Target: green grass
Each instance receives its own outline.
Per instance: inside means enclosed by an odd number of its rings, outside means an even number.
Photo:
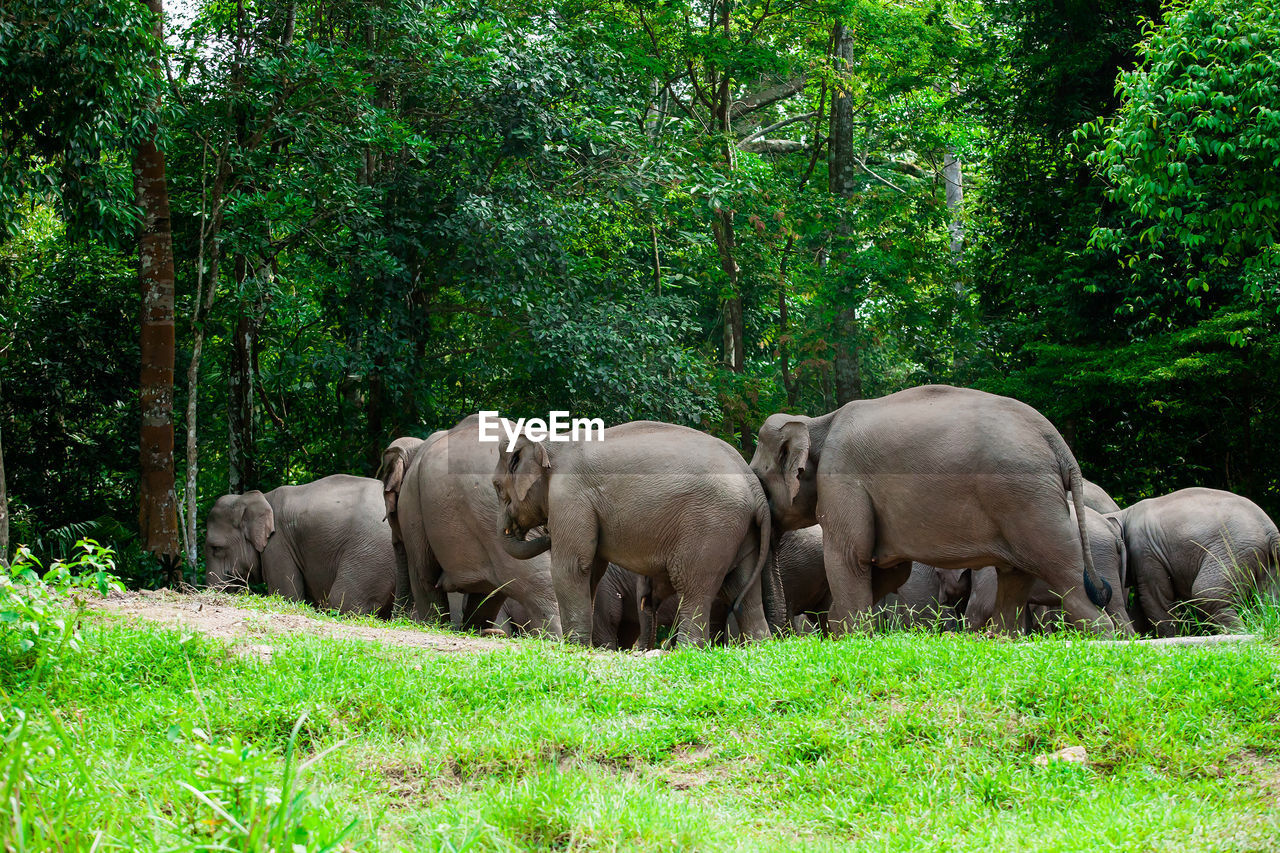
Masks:
[[[302,849],[511,850],[515,849],[768,850],[1280,850],[1280,649],[1270,642],[1206,648],[1156,648],[1044,639],[1013,642],[954,635],[895,634],[834,641],[799,637],[751,647],[680,651],[654,658],[595,652],[527,639],[481,654],[447,654],[307,636],[272,636],[269,663],[236,654],[222,642],[176,631],[97,622],[85,624],[81,645],[35,683],[29,659],[0,659],[1,842],[8,849]],[[1035,766],[1035,757],[1071,745],[1084,745],[1092,764]]]

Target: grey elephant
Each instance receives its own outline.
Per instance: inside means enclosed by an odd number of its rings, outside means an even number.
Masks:
[[[609,562],[670,585],[679,596],[678,640],[706,644],[713,601],[723,593],[735,607],[744,636],[758,640],[772,633],[765,614],[761,580],[769,557],[770,525],[769,510],[760,484],[736,450],[717,438],[683,426],[641,420],[605,429],[600,440],[534,441],[522,434],[511,449],[502,449],[492,482],[503,506],[499,529],[509,547],[524,549],[526,532],[537,525],[547,524],[554,585],[565,635],[581,643],[590,640],[592,623],[592,587],[602,577]]]
[[[799,618],[804,618],[817,624],[824,634],[828,629],[828,615],[832,600],[823,557],[823,533],[820,524],[783,532],[774,547],[774,557],[785,598],[787,622],[794,626]],[[895,573],[878,572],[873,574],[873,598],[878,602],[899,592],[906,579]],[[924,590],[913,587],[907,592],[911,598],[904,606],[925,608]]]
[[[265,582],[269,592],[346,613],[390,615],[395,589],[395,557],[389,528],[385,523],[380,481],[347,475],[333,475],[302,485],[281,487],[267,492],[253,491],[219,498],[208,515],[205,546],[208,586],[218,589],[245,587],[251,582]]]
[[[1119,511],[1120,507],[1106,490],[1095,483],[1084,479],[1082,495],[1085,506],[1103,515],[1113,512]]]
[[[1135,633],[1126,604],[1126,589],[1130,582],[1127,551],[1119,522],[1112,516],[1105,516],[1086,506],[1084,511],[1093,563],[1100,577],[1115,592],[1105,608],[1120,634],[1128,636]],[[970,630],[980,630],[991,624],[1001,624],[1002,617],[998,607],[999,585],[1006,579],[992,566],[968,571],[961,582],[965,586],[965,621]],[[1017,621],[1023,630],[1051,628],[1061,623],[1061,597],[1042,579],[1032,579],[1025,599],[1021,601],[1011,600],[1007,602],[1014,612],[1004,615],[1003,621]],[[948,594],[954,598],[954,580]],[[1075,508],[1071,507],[1071,512],[1074,520]]]
[[[998,610],[1012,613],[1010,602],[1025,601],[1032,576],[1044,579],[1063,599],[1069,618],[1080,627],[1109,634],[1115,628],[1101,610],[1112,594],[1094,569],[1083,517],[1083,481],[1077,461],[1058,432],[1045,417],[1025,403],[979,391],[945,386],[922,386],[877,399],[854,401],[820,418],[775,413],[764,422],[751,466],[766,487],[775,523],[785,530],[822,524],[825,568],[833,595],[830,619],[833,632],[848,631],[864,620],[873,605],[873,572],[888,572],[902,583],[914,560],[948,570],[994,565],[1009,578],[1000,584]],[[1068,492],[1081,516],[1074,520],[1068,510]]]
[[[955,631],[962,627],[961,615],[954,603],[949,604],[944,600],[943,587],[943,576],[958,574],[954,571],[943,570],[921,563],[913,562],[909,576],[895,592],[889,593],[878,601],[873,611],[877,624],[883,628]]]
[[[1172,610],[1181,602],[1195,606],[1210,624],[1229,633],[1243,629],[1238,609],[1241,597],[1251,592],[1269,593],[1275,589],[1280,561],[1280,535],[1274,522],[1252,501],[1230,492],[1206,488],[1187,488],[1159,497],[1143,500],[1107,517],[1119,523],[1127,550],[1129,568],[1136,583],[1141,609],[1158,636],[1171,636],[1179,629]]]
[[[408,566],[398,514],[398,501],[401,485],[414,456],[427,441],[416,437],[402,437],[396,439],[383,451],[377,477],[383,484],[383,496],[387,521],[390,527],[396,562],[396,588],[398,596],[395,605],[396,612],[406,612],[412,604],[408,574]],[[427,440],[433,440],[444,433],[438,431]]]
[[[593,600],[592,645],[613,649],[629,649],[637,646],[642,649],[654,649],[657,641],[656,603],[653,592],[653,579],[610,564],[596,587]]]
[[[397,590],[397,598],[412,597],[418,620],[443,621],[448,619],[447,593],[469,593],[468,601],[485,610],[471,615],[470,622],[478,628],[495,617],[503,601],[495,592],[518,601],[526,609],[532,629],[554,636],[560,636],[560,618],[551,579],[546,543],[537,541],[506,546],[495,532],[500,523],[499,503],[490,482],[498,457],[498,444],[481,440],[479,417],[473,414],[449,430],[435,433],[410,453],[398,483],[394,483],[395,466],[384,466],[385,488],[394,491],[395,516],[404,548],[406,590]]]

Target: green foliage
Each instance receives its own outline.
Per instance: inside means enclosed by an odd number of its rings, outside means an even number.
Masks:
[[[92,519],[129,517],[121,510],[136,502],[138,417],[136,413],[138,348],[135,335],[122,332],[137,325],[136,277],[128,257],[97,242],[73,243],[51,206],[42,205],[26,214],[21,235],[0,245],[0,342],[0,411],[4,417],[4,462],[13,508],[14,540],[27,542],[43,560],[64,557],[76,539],[90,536],[109,543],[123,555],[128,545],[128,530],[102,522],[86,528]],[[74,525],[82,527],[56,543],[49,532]]]
[[[299,786],[299,775],[342,744],[338,744],[303,761],[298,756],[298,734],[306,720],[304,713],[294,725],[281,757],[274,750],[260,748],[236,735],[215,739],[197,726],[171,727],[167,737],[172,743],[188,746],[189,770],[177,782],[212,814],[208,817],[188,816],[189,826],[202,843],[229,850],[254,851],[314,850],[318,853],[348,849],[343,843],[356,830],[356,820],[343,827],[335,825],[331,814],[314,806],[312,793]]]
[[[1235,0],[1194,0],[1169,6],[1162,25],[1149,25],[1139,49],[1141,67],[1121,74],[1116,85],[1122,102],[1116,115],[1085,126],[1081,135],[1099,137],[1102,145],[1090,157],[1109,185],[1108,197],[1130,213],[1129,222],[1099,229],[1091,240],[1101,248],[1120,252],[1127,266],[1198,303],[1206,291],[1216,304],[1242,293],[1277,304],[1280,280],[1280,131],[1280,13],[1273,4]]]
[[[0,12],[0,64],[4,82],[0,90],[0,237],[17,233],[25,200],[49,195],[58,201],[60,213],[78,235],[95,235],[117,245],[127,243],[139,221],[132,191],[131,149],[153,119],[150,108],[155,84],[145,59],[156,54],[148,6],[136,0],[7,0]]]
[[[4,626],[4,648],[11,659],[36,665],[38,673],[57,663],[64,651],[78,651],[77,622],[83,612],[83,603],[72,594],[78,591],[95,590],[103,595],[112,590],[123,590],[123,586],[113,574],[115,553],[92,540],[81,540],[75,544],[80,552],[68,560],[56,560],[42,573],[40,561],[24,546],[19,547],[11,564],[0,567],[0,625]]]

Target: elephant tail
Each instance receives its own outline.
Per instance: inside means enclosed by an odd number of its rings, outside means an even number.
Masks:
[[[762,596],[767,620],[772,627],[780,630],[786,616],[778,617],[780,609],[785,614],[785,605],[781,599],[781,589],[776,562],[772,558],[772,514],[760,482],[752,475],[751,491],[755,501],[754,519],[759,530],[758,554],[756,564],[750,578],[736,597],[732,605],[732,613],[739,615],[742,602],[748,591],[754,584],[762,582]],[[769,575],[764,575],[767,566]]]
[[[1099,608],[1105,608],[1110,602],[1113,592],[1109,583],[1098,575],[1094,563],[1087,530],[1087,520],[1085,516],[1084,491],[1084,482],[1078,463],[1062,438],[1055,430],[1054,452],[1057,457],[1064,484],[1069,490],[1075,513],[1084,561],[1083,585],[1089,600]]]

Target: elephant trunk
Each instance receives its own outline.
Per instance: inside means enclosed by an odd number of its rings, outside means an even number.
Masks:
[[[531,540],[526,540],[523,532],[507,512],[500,512],[497,517],[500,540],[505,551],[514,558],[522,560],[530,559],[543,553],[550,548],[551,540],[549,535],[540,535]]]
[[[393,548],[396,562],[396,571],[393,615],[400,617],[410,617],[414,602],[410,581],[407,555],[403,541],[396,540],[393,544]]]

